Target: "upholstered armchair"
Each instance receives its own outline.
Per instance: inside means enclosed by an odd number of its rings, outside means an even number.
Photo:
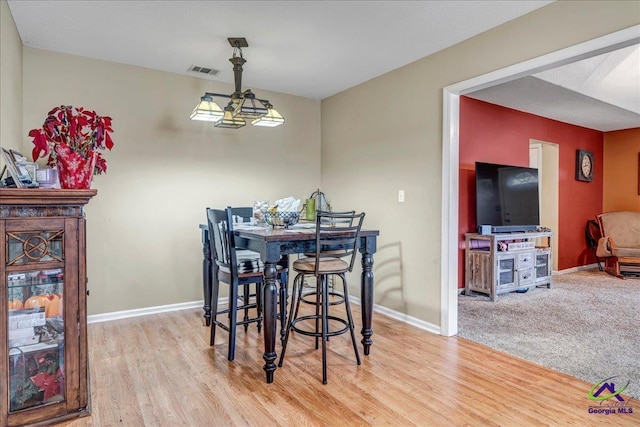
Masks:
[[[596,251],[596,255],[604,259],[605,263],[605,271],[610,274],[622,278],[626,275],[640,276],[640,212],[620,211],[606,212],[596,216],[603,236],[599,239]]]

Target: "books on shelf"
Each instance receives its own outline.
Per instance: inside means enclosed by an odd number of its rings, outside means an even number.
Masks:
[[[512,250],[527,249],[534,248],[535,246],[535,242],[533,241],[525,241],[521,242],[515,242],[507,243],[507,250]]]

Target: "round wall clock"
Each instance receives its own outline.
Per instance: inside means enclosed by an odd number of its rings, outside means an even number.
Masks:
[[[576,163],[576,179],[580,181],[591,182],[593,178],[593,171],[594,167],[593,160],[593,153],[585,150],[577,150]]]

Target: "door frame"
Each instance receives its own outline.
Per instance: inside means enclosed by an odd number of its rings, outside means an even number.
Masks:
[[[629,46],[640,43],[640,24],[628,28],[495,71],[444,87],[443,92],[442,168],[441,257],[441,301],[440,334],[446,336],[457,335],[458,325],[458,223],[459,185],[458,179],[459,171],[459,97],[463,95],[553,68]]]

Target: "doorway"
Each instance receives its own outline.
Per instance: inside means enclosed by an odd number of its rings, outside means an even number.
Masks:
[[[441,224],[442,232],[441,265],[441,308],[440,333],[445,336],[457,335],[458,311],[457,301],[458,295],[458,204],[459,192],[458,188],[459,150],[459,97],[472,92],[580,60],[639,43],[640,39],[638,35],[640,24],[632,27],[533,59],[443,88],[443,129],[442,186],[442,207]]]
[[[558,271],[558,245],[560,241],[559,218],[559,148],[558,144],[531,139],[529,143],[530,159],[530,167],[538,169],[539,181],[540,226],[549,228],[553,231],[553,236],[551,240],[552,254],[552,271]]]

